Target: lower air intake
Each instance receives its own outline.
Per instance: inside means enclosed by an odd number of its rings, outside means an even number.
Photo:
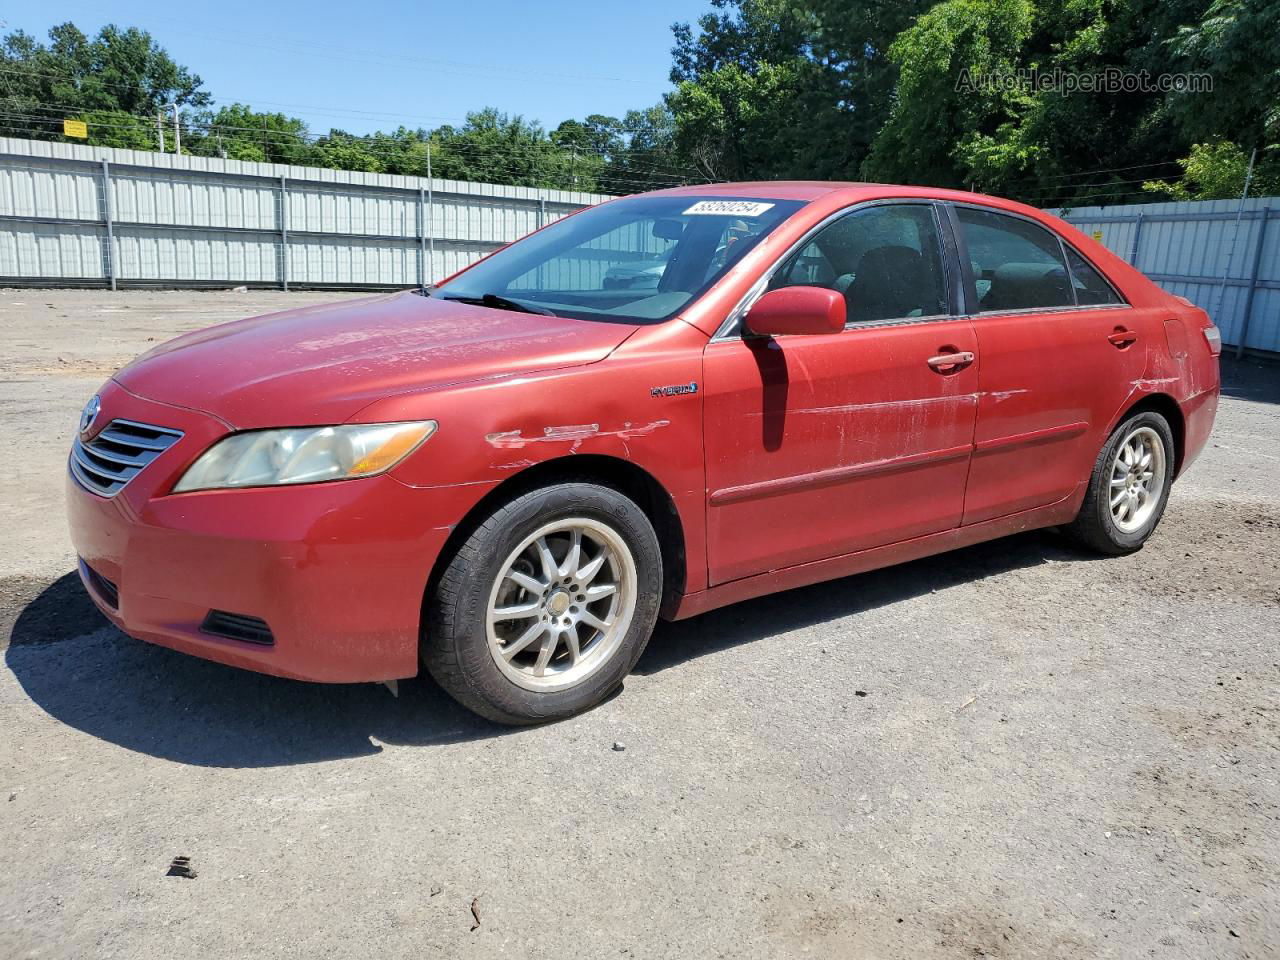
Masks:
[[[266,646],[274,645],[274,638],[268,625],[261,618],[214,610],[208,613],[201,627],[203,633],[234,640]]]
[[[118,589],[113,582],[104,577],[82,560],[80,561],[85,578],[99,598],[115,611],[119,606]]]

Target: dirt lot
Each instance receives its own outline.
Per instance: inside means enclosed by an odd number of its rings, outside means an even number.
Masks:
[[[397,700],[375,685],[320,687],[245,674],[130,640],[105,624],[76,583],[61,507],[65,453],[80,406],[119,362],[178,331],[333,295],[0,291],[0,441],[10,457],[0,480],[0,645],[8,643],[0,676],[0,957],[532,957],[1183,958],[1280,956],[1280,369],[1232,362],[1213,445],[1175,490],[1168,517],[1150,546],[1132,558],[1095,560],[1043,532],[754,602],[660,629],[623,694],[581,719],[513,733],[472,718],[424,680],[406,684]],[[190,856],[196,879],[165,876],[175,856]]]

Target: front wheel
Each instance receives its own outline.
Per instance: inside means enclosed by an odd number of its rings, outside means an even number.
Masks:
[[[651,523],[635,503],[615,489],[591,483],[568,483],[526,493],[495,511],[453,554],[429,601],[423,649],[424,662],[436,681],[462,704],[495,722],[527,724],[563,718],[592,707],[618,686],[640,656],[656,622],[662,586],[661,552]]]
[[[1174,476],[1174,441],[1168,421],[1158,413],[1147,411],[1131,416],[1114,431],[1097,460],[1081,510],[1067,531],[1074,539],[1104,554],[1119,555],[1139,550],[1154,531],[1165,511]]]

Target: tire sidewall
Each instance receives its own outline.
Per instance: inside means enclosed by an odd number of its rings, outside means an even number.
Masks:
[[[1144,411],[1127,419],[1113,433],[1098,464],[1094,478],[1095,494],[1093,498],[1097,522],[1104,536],[1118,548],[1127,551],[1137,550],[1149,539],[1163,518],[1174,480],[1176,450],[1170,425],[1164,417],[1152,411]],[[1132,532],[1121,531],[1116,525],[1110,506],[1110,480],[1113,462],[1120,446],[1133,431],[1141,426],[1149,426],[1158,434],[1165,449],[1165,475],[1159,500],[1148,522],[1141,528]]]
[[[477,551],[454,610],[445,612],[453,627],[451,638],[460,672],[470,690],[499,711],[526,722],[551,720],[575,714],[599,702],[620,685],[643,651],[657,619],[663,584],[662,559],[657,537],[647,517],[633,501],[612,488],[586,483],[570,483],[538,490],[519,497],[499,513],[500,523],[477,531]],[[545,524],[576,516],[588,517],[613,528],[632,552],[637,576],[636,603],[628,630],[611,659],[576,686],[563,690],[545,692],[523,689],[500,671],[490,651],[485,623],[491,590],[510,554],[525,539]]]

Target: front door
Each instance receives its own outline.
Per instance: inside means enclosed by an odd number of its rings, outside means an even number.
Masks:
[[[960,524],[974,428],[977,387],[977,365],[962,358],[977,351],[970,321],[955,315],[936,209],[927,202],[863,206],[833,221],[775,271],[769,288],[801,284],[825,286],[845,294],[849,324],[840,334],[767,338],[737,334],[712,340],[705,353],[705,448],[707,469],[709,577],[713,585],[764,572],[842,555],[953,528]]]

